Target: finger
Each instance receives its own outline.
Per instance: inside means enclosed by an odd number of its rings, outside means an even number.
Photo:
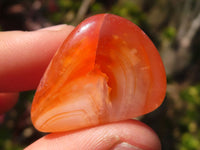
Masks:
[[[0,115],[6,112],[12,108],[17,102],[19,95],[19,93],[15,93],[15,92],[13,93],[0,93]]]
[[[4,121],[4,117],[5,115],[4,114],[0,114],[0,126]]]
[[[40,139],[29,146],[24,150],[52,150],[56,149],[63,150],[69,149],[70,150],[107,150],[117,150],[121,149],[126,150],[160,150],[161,148],[159,139],[155,133],[146,125],[138,121],[134,120],[130,120],[128,121],[124,121],[105,125],[86,129],[78,131],[62,133],[53,133],[46,136]]]
[[[27,90],[34,89],[36,88],[46,68],[55,52],[64,40],[73,29],[73,26],[62,25],[58,25],[60,26],[56,26],[32,32],[13,31],[7,32],[0,32],[0,88],[0,92],[11,91],[15,91],[15,92]]]

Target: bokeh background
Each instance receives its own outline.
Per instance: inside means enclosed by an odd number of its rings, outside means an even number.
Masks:
[[[200,39],[200,0],[0,0],[0,31],[15,30],[23,30],[28,31],[63,23],[75,25],[79,24],[84,18],[100,13],[112,13],[127,18],[136,24],[145,31],[155,44],[161,55],[166,69],[168,84],[166,97],[164,103],[155,111],[142,117],[141,120],[153,128],[160,138],[162,143],[162,150],[200,150],[200,131],[199,127],[200,123]],[[29,91],[20,93],[20,100],[14,108],[3,116],[0,117],[0,150],[21,150],[43,135],[34,129],[30,120],[30,110],[33,97],[35,91]]]

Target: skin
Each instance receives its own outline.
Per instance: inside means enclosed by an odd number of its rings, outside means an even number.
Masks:
[[[0,93],[0,115],[6,112],[12,108],[17,102],[19,95],[19,93],[15,92],[9,92],[7,93]]]
[[[1,113],[5,112],[13,106],[16,101],[18,96],[17,92],[29,90],[36,88],[49,62],[57,49],[69,33],[73,30],[73,26],[61,25],[30,32],[15,31],[7,32],[0,32],[0,93],[0,107]],[[97,149],[99,150],[121,148],[122,149],[133,149],[156,150],[160,150],[161,148],[160,140],[153,130],[146,125],[136,120],[126,120],[128,121],[123,121],[100,126],[62,133],[52,133],[43,137],[24,149],[29,150],[40,149],[44,150],[48,149],[49,150],[57,149],[61,150],[66,148],[71,150],[82,149],[86,149],[90,150]],[[6,110],[2,110],[7,106]]]

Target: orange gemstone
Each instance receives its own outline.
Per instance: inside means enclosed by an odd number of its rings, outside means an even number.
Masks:
[[[161,59],[157,50],[151,41],[143,31],[138,26],[127,20],[118,16],[109,14],[101,14],[89,18],[85,20],[72,31],[55,55],[45,73],[38,88],[32,105],[31,116],[34,126],[39,130],[43,132],[60,132],[78,129],[116,121],[124,120],[142,115],[152,111],[158,107],[162,102],[165,96],[166,88],[166,77],[164,67]]]

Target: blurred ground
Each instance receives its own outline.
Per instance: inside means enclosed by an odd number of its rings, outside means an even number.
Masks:
[[[163,59],[167,73],[168,83],[166,99],[160,108],[153,112],[144,116],[141,120],[153,128],[159,136],[162,142],[163,150],[200,150],[200,117],[198,116],[200,112],[200,0],[152,0],[150,1],[140,0],[75,0],[77,1],[70,0],[0,0],[0,30],[4,31],[9,30],[34,30],[53,25],[63,23],[77,25],[85,18],[98,13],[103,13],[107,12],[119,15],[128,19],[135,23],[147,33],[155,44],[159,51]],[[42,136],[42,133],[37,132],[32,126],[29,114],[34,91],[29,91],[21,93],[20,99],[15,108],[0,118],[0,149],[11,150],[20,150]]]

